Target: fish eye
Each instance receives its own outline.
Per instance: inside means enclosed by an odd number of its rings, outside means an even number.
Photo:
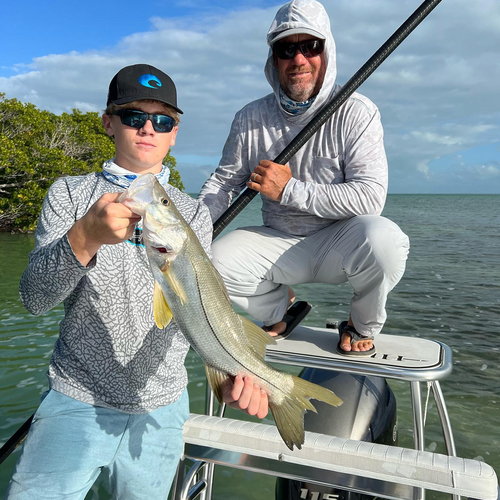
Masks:
[[[164,206],[168,206],[170,203],[170,201],[168,199],[164,198],[163,198],[160,200],[161,202]]]

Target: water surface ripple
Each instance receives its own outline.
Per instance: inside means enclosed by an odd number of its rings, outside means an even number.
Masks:
[[[402,280],[389,297],[387,322],[383,333],[420,337],[442,341],[452,348],[454,359],[453,373],[441,383],[447,403],[459,457],[483,459],[500,473],[500,436],[498,429],[500,398],[499,340],[500,324],[500,195],[389,195],[384,214],[396,222],[410,236],[411,248],[406,272]],[[0,444],[4,443],[37,407],[41,393],[47,388],[46,371],[63,312],[62,305],[39,317],[32,317],[21,305],[18,296],[19,279],[27,263],[27,256],[33,245],[33,235],[0,234],[0,351],[2,361],[0,365]],[[309,301],[315,306],[303,324],[323,327],[327,318],[347,319],[351,294],[350,286],[303,285],[296,288],[298,297]],[[214,499],[253,499],[274,498],[274,479],[231,469],[217,468]],[[413,447],[410,393],[407,383],[390,381],[397,398],[400,427],[400,445]],[[194,352],[190,351],[186,363],[190,380],[191,411],[203,412],[205,391],[203,366]],[[431,397],[426,425],[425,442],[427,451],[445,452],[436,409]],[[230,225],[229,229],[260,223],[260,203],[256,200]],[[0,499],[3,495],[19,452],[16,451],[0,468]],[[86,498],[108,498],[97,487]],[[230,410],[228,417],[239,417],[240,413]],[[443,495],[434,494],[427,498],[449,498]]]

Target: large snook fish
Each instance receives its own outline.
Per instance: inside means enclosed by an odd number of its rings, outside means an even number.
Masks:
[[[303,418],[306,410],[316,411],[309,399],[313,398],[335,406],[341,405],[342,400],[325,388],[273,368],[264,361],[266,345],[277,342],[263,330],[248,319],[237,314],[233,308],[221,277],[211,262],[193,231],[186,222],[153,174],[143,174],[134,181],[119,200],[143,218],[143,240],[154,279],[154,318],[158,328],[165,328],[173,318],[188,341],[204,362],[209,383],[217,399],[222,403],[222,388],[229,375],[251,375],[254,381],[267,393],[270,408],[280,434],[287,446],[293,451],[294,444],[300,449],[304,441],[304,427]]]

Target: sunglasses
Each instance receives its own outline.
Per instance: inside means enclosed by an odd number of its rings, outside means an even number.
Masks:
[[[298,50],[307,58],[315,57],[321,54],[324,50],[324,40],[313,39],[311,40],[307,40],[295,43],[289,42],[278,42],[273,45],[273,53],[280,59],[288,60],[294,58]]]
[[[119,109],[111,114],[120,116],[122,124],[138,129],[140,129],[145,126],[147,120],[151,120],[153,128],[156,132],[163,133],[171,132],[176,123],[175,119],[168,115],[160,114],[150,114],[139,110],[131,109]]]

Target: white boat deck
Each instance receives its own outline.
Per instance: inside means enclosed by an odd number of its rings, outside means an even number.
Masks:
[[[346,371],[352,373],[379,376],[409,381],[428,381],[439,380],[450,374],[452,369],[452,354],[449,347],[439,342],[413,337],[380,334],[375,337],[376,353],[368,357],[356,357],[337,354],[336,348],[339,338],[337,330],[324,328],[310,328],[299,325],[287,339],[278,341],[276,345],[268,346],[266,360],[270,362],[277,362],[308,367],[340,371]]]

